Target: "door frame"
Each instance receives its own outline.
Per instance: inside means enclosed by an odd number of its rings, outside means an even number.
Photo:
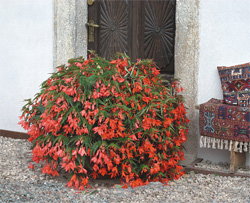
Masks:
[[[195,105],[198,101],[198,81],[199,59],[199,16],[200,0],[176,0],[176,25],[175,48],[175,73],[174,77],[180,79],[182,85],[184,89],[183,95],[185,100],[185,104],[188,109],[187,115],[190,120],[189,127],[189,133],[187,142],[185,144],[186,152],[184,149],[185,159],[186,159],[182,164],[187,164],[193,161],[197,157],[198,135],[198,113],[195,109]],[[54,52],[54,67],[61,64],[66,63],[69,58],[81,56],[87,57],[87,29],[85,25],[87,22],[87,8],[88,10],[87,0],[74,0],[70,1],[66,0],[54,0]]]

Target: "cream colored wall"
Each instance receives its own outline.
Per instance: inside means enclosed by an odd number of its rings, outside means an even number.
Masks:
[[[198,103],[200,104],[205,102],[212,98],[222,99],[222,91],[219,76],[217,70],[217,66],[227,65],[233,65],[250,62],[250,22],[249,18],[250,8],[250,0],[200,0],[200,47],[199,66],[198,89]],[[228,151],[205,149],[198,148],[198,157],[210,160],[215,162],[224,161],[229,162],[230,155]],[[248,164],[250,164],[250,158],[248,153],[247,158]]]
[[[21,109],[24,104],[23,100],[34,96],[34,94],[38,92],[40,84],[46,79],[53,70],[53,34],[52,30],[53,26],[53,2],[50,0],[0,0],[0,67],[0,129],[23,132],[23,129],[17,124],[19,121],[18,117],[21,113]]]

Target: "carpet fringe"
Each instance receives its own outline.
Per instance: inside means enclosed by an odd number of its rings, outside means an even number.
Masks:
[[[227,150],[231,151],[232,149],[233,141],[231,140],[227,140],[221,139],[205,136],[200,136],[200,148],[209,148],[216,149]],[[243,151],[245,152],[249,152],[250,154],[250,143],[246,142],[244,142],[234,141],[236,142],[234,151],[242,153]]]

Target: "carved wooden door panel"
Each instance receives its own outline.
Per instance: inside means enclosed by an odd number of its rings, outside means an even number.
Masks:
[[[143,0],[142,3],[143,12],[142,19],[142,35],[141,37],[142,43],[141,47],[143,47],[143,54],[142,58],[153,58],[157,63],[160,68],[162,73],[174,73],[174,53],[175,31],[175,1],[166,1],[158,0],[160,1],[152,0]]]
[[[101,56],[109,59],[117,52],[127,53],[134,61],[138,58],[149,58],[154,60],[161,69],[162,73],[174,74],[174,52],[175,30],[175,0],[134,0],[136,1],[128,0],[95,0],[93,5],[89,5],[89,12],[88,16],[89,20],[93,20],[94,23],[100,26],[94,29],[94,33],[93,40],[89,40],[88,45],[88,49],[93,49]]]
[[[94,34],[94,42],[88,42],[88,49],[92,49],[96,51],[100,56],[110,59],[116,52],[123,52],[131,54],[129,48],[130,40],[129,35],[131,31],[131,23],[129,22],[131,14],[129,9],[129,5],[128,1],[120,0],[113,0],[109,1],[105,0],[96,0],[93,5],[89,6],[89,12],[88,16],[89,20],[94,20],[95,24],[99,24],[99,27],[95,29]]]

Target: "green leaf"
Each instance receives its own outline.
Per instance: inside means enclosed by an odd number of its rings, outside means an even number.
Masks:
[[[84,154],[81,158],[82,160],[82,165],[84,169],[85,166],[86,156]]]
[[[57,142],[61,140],[64,140],[62,139],[66,137],[65,136],[63,132],[62,134],[55,138],[57,139],[54,139],[53,144],[53,145]]]
[[[112,188],[119,189],[123,187],[123,185],[116,184],[113,186],[114,187]]]
[[[145,107],[144,107],[140,110],[142,111],[140,111],[135,115],[139,117],[142,115],[147,111],[148,111],[149,107],[147,106]]]
[[[73,108],[71,108],[63,117],[63,118],[60,124],[63,125],[66,120],[67,120],[69,115],[73,110]]]
[[[92,140],[90,136],[85,136],[83,142],[86,148],[87,151],[89,147],[91,150],[91,142]]]
[[[89,195],[89,196],[92,195],[93,195],[99,192],[98,190],[96,190],[92,191]]]
[[[38,108],[42,115],[43,112],[44,114],[44,108],[41,102],[39,106],[38,107]]]
[[[108,148],[113,147],[116,149],[120,149],[120,146],[114,142],[111,143],[106,146],[106,149],[110,149]]]
[[[133,74],[135,67],[134,65],[130,73],[130,77],[134,77]]]
[[[76,165],[77,166],[81,165],[81,157],[78,153],[77,155],[76,162],[75,161]]]
[[[91,148],[91,153],[94,154],[96,154],[94,153],[98,150],[96,149],[99,149],[102,144],[102,143],[101,139],[100,141],[95,142]]]
[[[139,169],[138,173],[139,172],[141,171],[145,168],[149,170],[150,169],[148,165],[142,164],[141,164],[139,168]]]

